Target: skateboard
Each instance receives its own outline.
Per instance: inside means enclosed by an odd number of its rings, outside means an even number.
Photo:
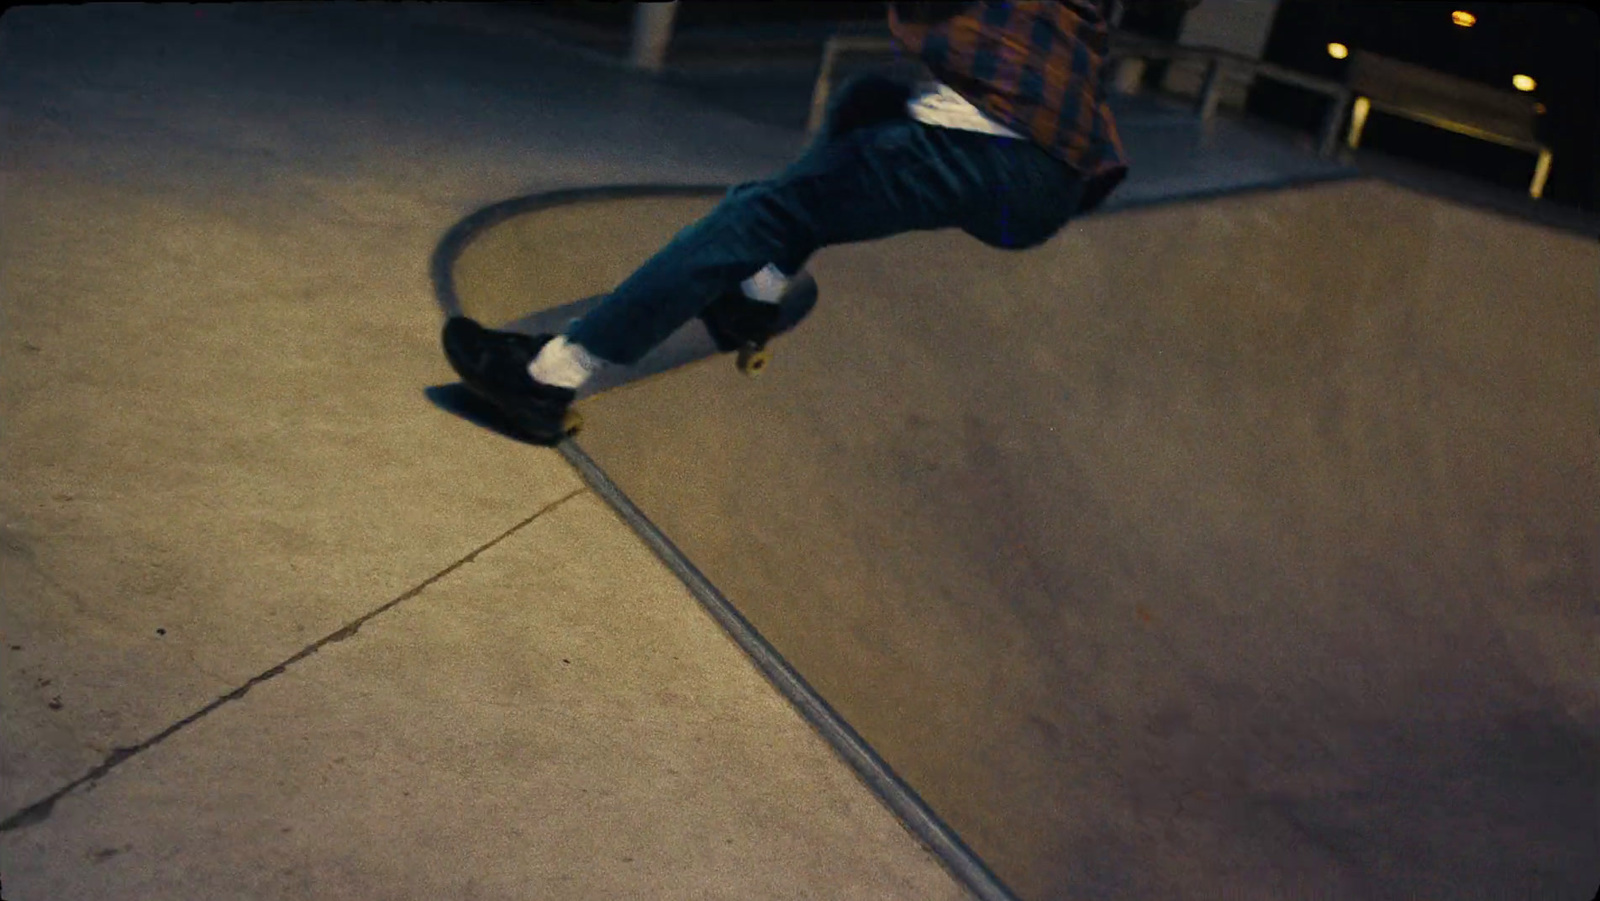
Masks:
[[[578,389],[574,403],[728,353],[734,353],[736,369],[750,378],[762,374],[772,359],[771,342],[797,327],[813,310],[818,298],[817,285],[809,273],[801,272],[791,281],[781,302],[778,318],[766,340],[750,342],[728,350],[719,347],[702,319],[697,316],[679,328],[633,365],[607,365]],[[531,335],[565,333],[571,323],[605,301],[607,294],[600,294],[530,314],[498,328]],[[477,403],[460,395],[469,394],[462,385],[462,391],[448,398],[435,389],[428,392],[436,404],[466,418],[517,438],[507,425],[489,420],[498,419],[486,403]],[[568,410],[564,426],[568,438],[576,436],[583,427],[583,417],[576,408]]]

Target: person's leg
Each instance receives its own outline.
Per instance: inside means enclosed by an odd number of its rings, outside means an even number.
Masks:
[[[632,364],[724,292],[772,262],[791,275],[820,247],[881,238],[908,231],[958,227],[995,246],[1026,247],[1042,241],[1068,220],[1076,208],[1079,180],[1064,166],[1025,141],[929,127],[903,117],[856,129],[817,143],[789,168],[770,180],[739,186],[704,218],[685,229],[613,291],[607,301],[571,327],[566,339],[606,362]]]
[[[912,81],[903,71],[883,70],[855,75],[845,80],[832,94],[820,130],[791,169],[821,153],[822,149],[855,130],[906,117],[906,103],[912,91]],[[760,310],[761,304],[746,304],[744,299],[779,303],[786,281],[799,273],[812,250],[801,249],[777,254],[757,271],[734,286],[725,287],[702,309],[715,336],[719,325],[732,326],[735,322],[758,323],[774,317],[776,310]],[[755,193],[772,189],[774,177],[735,185],[726,192],[717,213],[751,198]],[[571,329],[559,344],[560,354],[546,354],[547,362],[567,365],[564,375],[577,375],[568,360],[568,340],[572,338]],[[598,364],[592,356],[578,367]],[[630,362],[633,355],[628,353],[621,362]],[[718,335],[719,347],[724,338]]]
[[[510,415],[520,429],[541,443],[555,443],[564,434],[562,420],[578,386],[603,362],[632,364],[718,298],[771,263],[792,275],[822,246],[882,238],[907,231],[957,227],[995,247],[1022,249],[1042,242],[1064,225],[1077,210],[1084,183],[1070,169],[1027,141],[925,126],[903,116],[825,136],[777,177],[736,188],[705,218],[685,229],[559,340],[486,329],[464,316],[450,319],[443,330],[446,356],[467,385]],[[535,377],[545,368],[574,370],[568,380]]]

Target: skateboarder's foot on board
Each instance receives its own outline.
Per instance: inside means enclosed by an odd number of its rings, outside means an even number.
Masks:
[[[532,377],[528,368],[553,335],[531,336],[515,332],[487,329],[469,318],[456,316],[449,319],[443,329],[442,342],[447,359],[456,373],[470,389],[493,404],[530,440],[549,447],[557,444],[569,434],[568,413],[577,393],[572,389],[543,384]]]

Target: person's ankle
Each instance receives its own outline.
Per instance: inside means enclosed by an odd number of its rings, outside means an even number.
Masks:
[[[579,345],[568,342],[564,336],[556,336],[546,343],[528,368],[530,376],[536,383],[552,387],[576,390],[603,367],[604,363]]]
[[[746,280],[740,286],[745,297],[751,300],[768,303],[780,303],[791,279],[774,264],[769,264]]]

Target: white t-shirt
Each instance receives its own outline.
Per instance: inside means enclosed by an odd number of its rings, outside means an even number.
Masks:
[[[912,118],[926,125],[991,134],[1020,139],[1022,136],[990,118],[949,86],[937,81],[921,83],[913,93],[907,104],[907,111]]]

